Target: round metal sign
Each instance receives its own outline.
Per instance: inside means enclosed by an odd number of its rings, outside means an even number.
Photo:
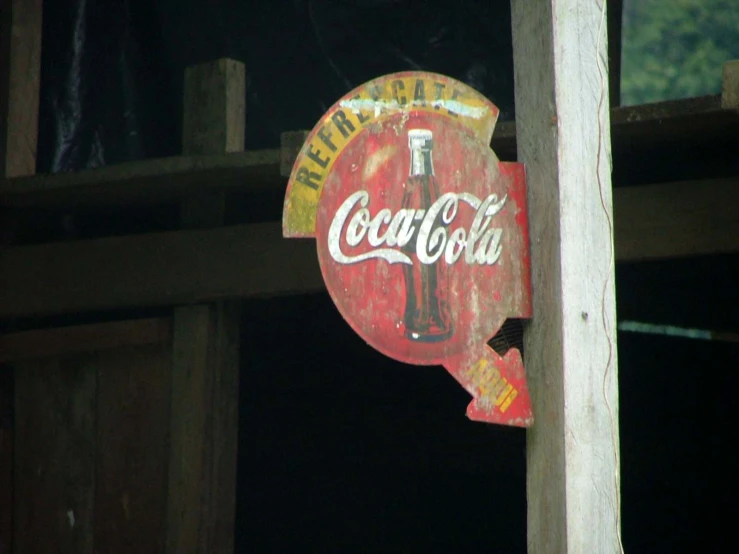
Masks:
[[[442,365],[475,397],[466,412],[471,419],[527,427],[533,420],[520,353],[513,348],[502,358],[486,344],[509,317],[531,317],[525,176],[522,164],[500,162],[489,146],[498,111],[492,103],[468,86],[441,75],[414,72],[389,75],[372,81],[351,92],[330,109],[308,137],[291,173],[285,204],[282,229],[286,237],[316,237],[319,263],[329,294],[346,321],[368,344],[393,359],[416,365]]]

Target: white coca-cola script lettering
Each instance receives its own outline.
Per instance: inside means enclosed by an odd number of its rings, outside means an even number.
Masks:
[[[371,259],[383,259],[391,264],[400,263],[412,265],[412,259],[402,250],[416,234],[415,253],[421,264],[433,264],[442,257],[447,264],[454,265],[462,256],[466,264],[494,265],[501,256],[503,228],[490,227],[492,218],[504,208],[507,195],[500,199],[494,193],[481,200],[470,193],[447,193],[440,196],[428,209],[400,209],[395,215],[387,208],[381,209],[373,217],[369,210],[369,195],[367,191],[361,190],[350,195],[337,210],[328,232],[328,249],[333,259],[340,264],[352,264]],[[469,230],[462,228],[451,229],[447,227],[454,221],[461,201],[475,209],[476,213]],[[373,249],[361,254],[353,255],[343,252],[340,245],[342,235],[350,247],[358,247],[365,239]]]

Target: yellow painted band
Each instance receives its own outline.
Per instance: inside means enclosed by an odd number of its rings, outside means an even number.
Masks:
[[[310,237],[315,235],[317,207],[325,181],[338,157],[351,141],[365,129],[399,113],[415,111],[435,114],[458,121],[487,143],[491,140],[498,113],[497,108],[481,94],[465,84],[441,75],[421,72],[411,72],[389,75],[371,81],[351,92],[334,105],[320,120],[308,137],[294,165],[288,186],[283,213],[283,234],[287,237]]]

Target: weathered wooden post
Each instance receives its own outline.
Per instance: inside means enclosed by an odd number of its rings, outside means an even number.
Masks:
[[[512,0],[518,158],[527,167],[532,255],[533,318],[525,333],[525,358],[536,420],[527,437],[528,550],[532,553],[614,553],[620,551],[618,406],[610,142],[609,99],[605,1],[584,0]]]
[[[0,178],[33,175],[36,169],[36,161],[40,75],[42,10],[42,0],[5,0],[0,6]],[[0,551],[10,551],[12,531],[14,523],[13,510],[13,429],[5,426],[2,415],[12,411],[11,406],[2,404],[10,399],[10,391],[0,390]],[[7,227],[6,222],[0,222],[0,243],[5,240],[2,233]],[[33,403],[35,399],[26,399],[25,402]]]
[[[42,13],[41,0],[7,0],[0,8],[0,176],[11,177],[35,174],[36,158],[41,57],[41,23]]]
[[[169,481],[166,548],[167,553],[231,553],[233,549],[235,506],[238,404],[239,340],[239,302],[218,302],[175,308],[174,322]],[[244,147],[245,115],[245,76],[243,63],[222,59],[187,69],[185,77],[183,136],[183,154],[194,155],[241,151]],[[182,224],[190,228],[215,227],[224,223],[225,211],[224,192],[202,194],[186,200],[182,206]]]
[[[722,87],[721,104],[723,108],[732,109],[739,109],[739,60],[730,60],[724,63],[722,70]]]

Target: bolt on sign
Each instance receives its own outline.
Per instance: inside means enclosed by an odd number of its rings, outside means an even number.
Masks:
[[[398,361],[419,365],[442,365],[474,397],[466,412],[471,420],[527,427],[534,422],[520,351],[511,348],[503,358],[487,344],[507,318],[531,318],[530,266],[524,165],[499,161],[489,146],[499,111],[488,99],[463,83],[441,75],[422,72],[404,72],[377,78],[350,92],[329,109],[308,136],[295,163],[288,184],[283,213],[283,235],[289,238],[316,238],[319,263],[330,296],[347,323],[372,347]]]

